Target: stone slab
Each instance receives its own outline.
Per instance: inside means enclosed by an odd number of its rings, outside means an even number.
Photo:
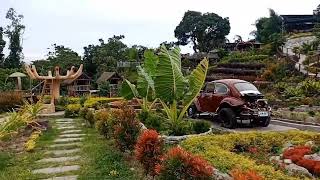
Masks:
[[[83,138],[61,138],[54,140],[55,143],[59,143],[72,142],[77,142],[83,140]]]
[[[77,177],[79,176],[63,176],[59,177],[55,177],[47,179],[44,180],[77,180]]]
[[[56,150],[48,151],[44,154],[49,154],[60,155],[69,154],[78,152],[81,150],[78,148],[74,149],[66,150]]]
[[[73,156],[69,157],[65,157],[53,158],[49,158],[38,160],[37,162],[41,163],[44,162],[61,162],[74,161],[80,159],[80,156]]]
[[[67,129],[76,129],[76,127],[74,126],[61,126],[56,129],[62,130]]]
[[[85,134],[63,134],[58,137],[62,138],[71,138],[85,136]]]
[[[73,165],[71,166],[63,166],[47,168],[37,169],[32,171],[33,174],[51,174],[62,173],[72,171],[76,171],[80,169],[80,166],[78,165]]]
[[[67,148],[75,146],[81,146],[81,143],[77,142],[73,143],[63,144],[55,144],[48,146],[51,148],[65,148],[63,147]]]
[[[61,134],[66,134],[79,133],[83,131],[81,130],[64,130],[66,131],[62,131]]]

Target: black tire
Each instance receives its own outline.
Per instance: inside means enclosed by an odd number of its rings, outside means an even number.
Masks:
[[[194,105],[190,105],[187,111],[188,118],[189,117],[194,119],[197,118],[198,114],[198,111],[195,105],[193,104]]]
[[[224,127],[231,129],[235,128],[237,123],[236,116],[235,112],[230,108],[222,108],[219,112],[219,117],[221,121],[222,122]]]
[[[267,117],[267,118],[260,119],[259,124],[260,126],[264,127],[268,127],[270,123],[271,119],[271,117]]]

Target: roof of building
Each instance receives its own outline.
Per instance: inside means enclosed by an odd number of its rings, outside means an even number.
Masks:
[[[83,80],[87,80],[91,81],[93,79],[87,75],[88,74],[82,73],[78,78],[74,79],[68,79],[63,81],[63,84],[70,84],[76,80],[81,80],[79,79]]]
[[[11,77],[26,77],[26,75],[20,72],[17,72],[13,73],[10,75],[8,76]]]
[[[315,20],[315,19],[314,15],[280,15],[280,16],[286,24],[287,23],[296,23],[308,21],[311,22],[309,21],[314,22]]]
[[[114,75],[121,77],[115,72],[103,72],[99,78],[98,78],[96,82],[99,83],[101,83],[107,81],[114,76],[116,76]]]

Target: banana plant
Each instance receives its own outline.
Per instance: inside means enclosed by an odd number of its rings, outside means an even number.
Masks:
[[[157,56],[150,50],[144,52],[144,63],[143,67],[139,66],[137,68],[138,75],[137,86],[125,79],[122,85],[121,92],[120,91],[121,95],[122,96],[126,99],[138,98],[142,99],[142,103],[139,102],[139,106],[140,105],[142,110],[148,112],[153,106],[157,100],[155,97],[155,93],[154,78],[157,66],[158,60],[158,56]],[[154,101],[151,104],[150,106],[150,101]]]
[[[167,50],[165,46],[160,46],[159,61],[156,72],[154,80],[155,87],[156,97],[158,97],[172,125],[178,125],[182,120],[185,115],[188,108],[192,103],[201,90],[205,81],[209,63],[206,58],[202,60],[189,76],[184,77],[181,68],[181,60],[180,49],[177,47],[172,50]],[[182,102],[182,107],[178,106]]]

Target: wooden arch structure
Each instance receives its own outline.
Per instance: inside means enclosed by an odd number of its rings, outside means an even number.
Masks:
[[[76,69],[73,65],[70,70],[68,70],[66,75],[60,75],[60,69],[57,65],[55,68],[54,73],[54,77],[51,71],[48,71],[48,75],[46,76],[40,76],[37,71],[35,66],[34,65],[30,66],[29,65],[25,65],[25,68],[27,73],[31,79],[40,80],[44,81],[45,85],[48,85],[50,89],[51,100],[51,104],[54,105],[55,100],[57,100],[60,96],[60,86],[62,81],[67,80],[74,80],[81,76],[83,70],[83,66],[82,63],[77,71],[76,70]]]

